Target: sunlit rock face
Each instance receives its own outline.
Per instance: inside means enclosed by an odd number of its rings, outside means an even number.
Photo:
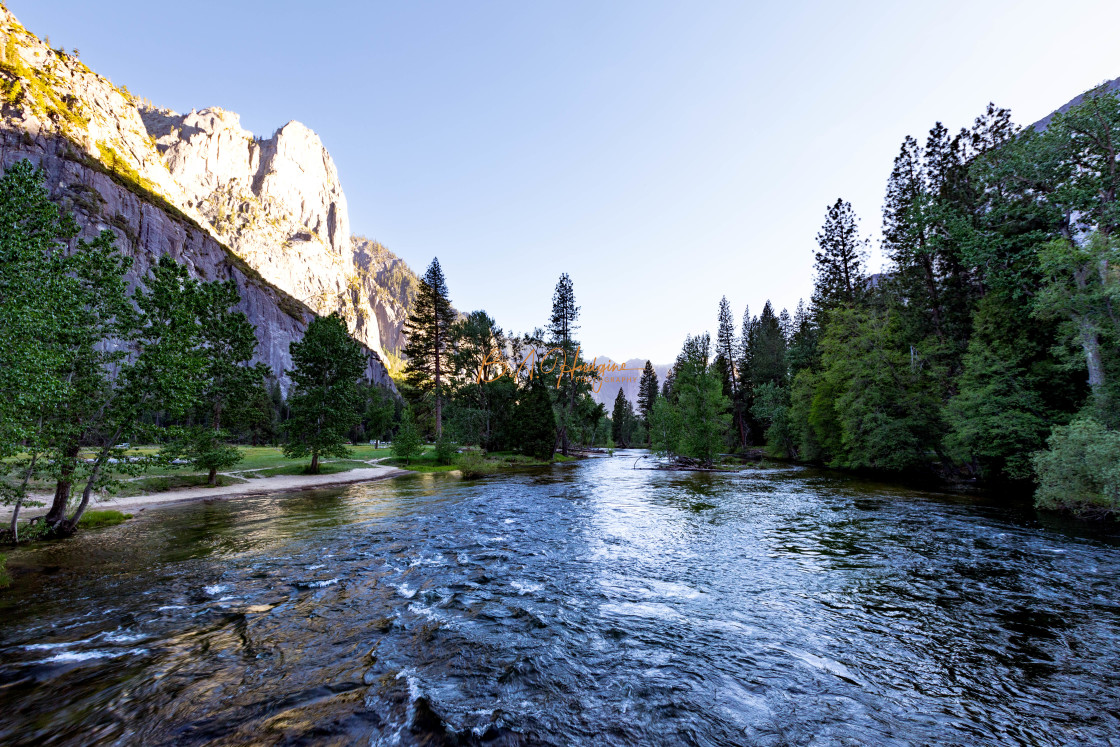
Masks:
[[[356,284],[346,201],[333,161],[316,134],[299,122],[290,122],[267,139],[260,139],[242,128],[237,114],[214,108],[179,115],[165,110],[147,109],[141,113],[170,174],[186,196],[188,206],[199,212],[221,240],[268,280],[320,313],[340,312],[358,339],[380,353],[380,341],[372,312],[355,291]]]
[[[86,238],[108,228],[118,236],[118,246],[134,259],[131,281],[137,282],[159,256],[169,253],[202,279],[234,279],[242,293],[241,307],[256,326],[259,343],[258,359],[278,373],[291,366],[288,344],[300,338],[315,313],[340,312],[354,336],[368,348],[372,380],[392,386],[383,362],[377,310],[369,302],[373,293],[355,266],[346,201],[335,165],[316,134],[300,123],[290,122],[267,139],[258,139],[241,127],[237,114],[214,108],[181,115],[149,105],[90,70],[74,56],[48,48],[0,6],[0,83],[3,95],[0,122],[0,161],[5,167],[26,157],[44,169],[51,195],[75,215]]]

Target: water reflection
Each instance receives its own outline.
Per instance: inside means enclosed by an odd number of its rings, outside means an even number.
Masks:
[[[448,475],[423,475],[333,490],[182,506],[143,515],[124,525],[12,555],[15,586],[0,594],[0,708],[0,742],[81,744],[334,743],[407,744],[650,744],[933,743],[1048,744],[1107,742],[1120,728],[1116,696],[1120,667],[1120,549],[1113,539],[1043,522],[1020,510],[883,486],[800,468],[753,469],[733,475],[633,470],[633,454],[468,482]]]

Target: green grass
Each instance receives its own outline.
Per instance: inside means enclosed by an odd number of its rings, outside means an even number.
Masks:
[[[185,474],[180,473],[164,475],[154,475],[135,480],[130,480],[121,484],[114,494],[121,497],[126,497],[144,494],[163,492],[181,488],[204,487],[208,486],[208,475],[199,473]],[[220,474],[217,479],[217,487],[226,486],[241,483],[245,479],[233,478]]]
[[[113,510],[87,510],[81,517],[77,525],[84,529],[89,529],[106,527],[118,525],[132,518],[132,515]]]
[[[247,470],[290,466],[295,463],[306,465],[310,463],[310,457],[296,460],[285,457],[280,447],[241,447],[244,459],[228,472],[238,472]],[[376,449],[367,443],[348,447],[351,453],[348,460],[369,460],[391,456],[392,452],[387,448]],[[353,465],[352,467],[366,465]]]
[[[270,477],[288,475],[306,475],[313,474],[308,471],[310,466],[309,461],[302,460],[296,463],[280,466],[246,474],[245,477]],[[325,461],[321,460],[319,466],[319,474],[334,474],[362,468],[366,468],[372,466],[364,462],[351,460]]]
[[[423,456],[413,458],[406,463],[404,460],[397,458],[388,459],[380,464],[382,464],[421,473],[449,472],[458,469],[458,464],[442,465],[437,462],[434,456],[428,455],[421,455]]]
[[[6,568],[7,556],[4,554],[0,554],[0,588],[4,588],[10,585],[11,579]]]

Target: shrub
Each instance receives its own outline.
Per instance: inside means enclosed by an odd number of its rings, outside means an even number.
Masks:
[[[443,465],[449,465],[453,463],[457,450],[457,444],[445,435],[441,435],[441,437],[436,441],[434,449],[434,455],[438,464]]]
[[[490,471],[486,468],[484,459],[481,451],[472,449],[464,452],[459,457],[458,463],[462,476],[467,479],[476,479],[486,475]]]
[[[415,425],[410,408],[406,409],[402,416],[402,421],[398,431],[393,438],[392,449],[395,456],[407,465],[413,457],[420,455],[421,445],[420,437]]]
[[[1120,516],[1120,433],[1108,429],[1093,418],[1081,417],[1069,425],[1054,428],[1048,442],[1049,449],[1035,453],[1032,462],[1040,483],[1034,500],[1039,508],[1067,510],[1077,513],[1110,513]]]

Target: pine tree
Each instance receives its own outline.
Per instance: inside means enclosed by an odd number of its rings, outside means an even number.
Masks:
[[[742,399],[740,389],[740,381],[736,371],[737,365],[736,345],[733,320],[730,306],[725,296],[721,298],[718,316],[718,326],[716,342],[717,363],[723,375],[724,393],[732,403],[733,426],[737,434],[741,445],[746,446],[747,431],[742,414]]]
[[[674,440],[679,455],[696,459],[703,465],[711,465],[719,458],[730,421],[728,413],[730,402],[723,396],[721,383],[709,364],[710,337],[706,334],[687,338],[680,359],[681,363],[675,386],[679,391],[677,424],[679,428],[678,434]]]
[[[620,448],[629,448],[633,427],[634,412],[633,407],[625,395],[621,387],[616,396],[612,412],[612,438]]]
[[[849,203],[840,198],[828,208],[825,222],[817,238],[819,249],[815,254],[817,275],[813,298],[813,307],[819,311],[825,311],[838,306],[854,303],[863,292],[864,278],[863,264],[866,258],[867,242],[859,237],[857,219]]]
[[[445,384],[447,376],[449,351],[452,343],[451,328],[454,321],[454,313],[449,298],[449,292],[437,257],[432,261],[421,280],[409,318],[404,328],[408,341],[402,352],[407,358],[405,372],[408,383],[421,393],[433,395],[435,428],[437,439],[442,433],[442,408]]]
[[[550,461],[555,451],[557,428],[556,418],[548,388],[540,376],[533,376],[529,381],[528,387],[522,392],[521,399],[517,406],[515,418],[517,426],[519,447],[521,451],[543,461]]]
[[[357,384],[367,364],[361,345],[349,336],[345,321],[337,314],[313,319],[301,340],[290,345],[291,357],[295,367],[290,373],[294,389],[290,399],[291,419],[283,425],[288,438],[283,451],[290,458],[299,458],[310,454],[312,459],[309,469],[310,474],[318,474],[320,455],[342,457],[349,455],[345,445],[350,430],[360,419],[361,395]]]
[[[658,395],[658,378],[651,361],[647,360],[644,367],[642,376],[639,382],[638,399],[638,410],[645,425],[648,433],[650,413]]]
[[[412,458],[419,456],[422,451],[422,441],[415,422],[415,418],[411,407],[406,406],[402,413],[401,423],[393,439],[392,448],[394,454],[397,459],[403,461],[406,465],[410,463]]]
[[[579,328],[577,322],[581,309],[576,305],[573,284],[567,273],[563,273],[556,286],[553,297],[552,312],[547,330],[550,334],[550,343],[563,347],[566,351],[574,345],[574,334]]]
[[[575,341],[574,334],[578,329],[577,321],[581,309],[576,305],[572,281],[567,273],[563,273],[556,286],[553,297],[552,312],[547,330],[549,334],[549,345],[559,349],[566,367],[573,367],[577,358],[578,345]],[[562,373],[558,382],[559,423],[558,438],[562,454],[567,455],[569,444],[569,428],[580,387],[573,374],[569,373],[566,380]]]
[[[753,341],[757,331],[757,318],[751,316],[749,306],[745,306],[743,315],[740,335],[736,342],[738,381],[737,401],[732,405],[738,408],[740,423],[738,430],[740,440],[744,447],[754,442],[755,436],[759,431],[759,425],[752,414],[752,408],[754,396],[754,385],[751,378]]]
[[[818,328],[814,325],[812,312],[806,308],[803,301],[800,299],[792,321],[793,332],[789,337],[787,356],[791,379],[801,370],[815,366],[819,359],[817,347]]]
[[[768,382],[778,386],[786,386],[788,376],[786,356],[786,345],[778,317],[774,315],[771,304],[767,301],[761,315],[758,319],[750,341],[750,353],[751,367],[749,372],[752,386],[757,387]]]

